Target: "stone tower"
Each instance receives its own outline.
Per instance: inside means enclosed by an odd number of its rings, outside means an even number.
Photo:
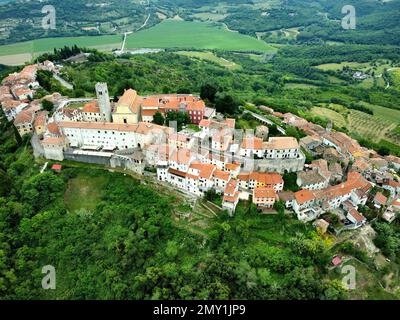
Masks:
[[[110,101],[107,84],[105,83],[97,83],[95,87],[100,111],[104,117],[105,121],[107,122],[111,122],[111,106]]]

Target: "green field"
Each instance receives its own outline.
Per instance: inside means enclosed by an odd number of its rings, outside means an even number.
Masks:
[[[0,46],[0,56],[12,55],[16,54],[29,53],[35,53],[51,51],[55,48],[60,48],[66,46],[71,46],[75,44],[81,47],[99,47],[113,45],[117,48],[119,48],[122,41],[122,36],[118,35],[109,35],[107,36],[98,36],[70,37],[52,38],[48,38],[40,39],[32,41],[24,42],[8,45]]]
[[[211,52],[207,51],[204,52],[200,51],[178,51],[177,54],[183,55],[189,57],[197,58],[201,60],[205,60],[216,63],[216,64],[220,65],[229,69],[236,69],[240,68],[240,66],[233,62],[217,56]]]
[[[242,35],[236,32],[231,32],[222,27],[207,23],[170,20],[166,20],[149,29],[145,30],[129,35],[127,41],[127,48],[183,48],[188,49],[192,48],[201,49],[215,49],[235,51],[254,51],[265,52],[274,51],[275,49],[263,42],[249,36]]]
[[[334,63],[322,64],[315,67],[323,71],[337,71],[341,70],[346,66],[355,69],[364,69],[371,65],[368,63],[348,62],[344,62],[340,63]]]
[[[320,117],[327,118],[333,122],[336,126],[340,127],[344,127],[347,123],[345,117],[341,114],[333,110],[325,108],[318,107],[314,107],[312,110],[313,115],[320,116]]]

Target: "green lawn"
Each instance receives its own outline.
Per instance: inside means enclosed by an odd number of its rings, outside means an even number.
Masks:
[[[275,49],[263,42],[252,37],[240,34],[236,32],[231,32],[220,26],[218,26],[208,23],[170,20],[166,20],[151,28],[129,35],[127,42],[127,48],[184,48],[188,49],[192,48],[201,49],[215,49],[235,51],[254,51],[265,52],[274,51]]]

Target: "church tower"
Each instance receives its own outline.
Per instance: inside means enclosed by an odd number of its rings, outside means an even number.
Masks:
[[[106,83],[97,83],[95,87],[100,111],[104,117],[105,121],[107,122],[111,122],[111,105],[108,90],[108,88]]]

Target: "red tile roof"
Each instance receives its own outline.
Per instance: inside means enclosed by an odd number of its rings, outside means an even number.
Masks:
[[[258,188],[254,189],[253,194],[254,198],[276,198],[276,193],[274,189],[272,188],[262,187],[264,188]]]
[[[304,189],[299,191],[294,194],[295,196],[296,202],[300,205],[305,203],[309,201],[311,201],[315,199],[315,197],[314,193],[308,190]]]

